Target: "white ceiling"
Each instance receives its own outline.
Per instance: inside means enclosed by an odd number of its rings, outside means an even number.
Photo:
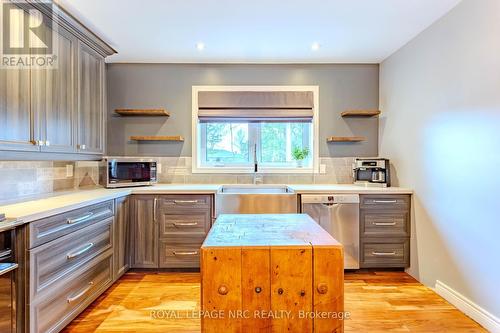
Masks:
[[[377,63],[382,61],[455,6],[461,0],[240,0],[58,0],[60,4],[117,50],[118,54],[108,58],[108,62],[227,63]],[[207,47],[202,51],[197,51],[196,42],[203,42]],[[310,49],[314,41],[321,45],[317,52]]]

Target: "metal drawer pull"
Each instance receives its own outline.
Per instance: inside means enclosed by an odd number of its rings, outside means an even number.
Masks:
[[[67,303],[71,303],[77,300],[83,296],[90,291],[90,290],[94,284],[94,283],[95,282],[91,281],[86,288],[76,295],[71,297],[67,298]]]
[[[374,203],[397,203],[397,200],[373,200]]]
[[[158,200],[155,196],[154,200],[153,209],[153,221],[156,222],[157,220],[157,206]]]
[[[198,200],[174,200],[173,202],[176,204],[194,204],[198,203]]]
[[[373,225],[380,226],[395,226],[396,224],[396,222],[372,222]]]
[[[1,276],[18,268],[18,264],[16,263],[1,263],[0,266],[0,276]]]
[[[72,219],[67,219],[67,224],[76,224],[84,222],[91,218],[94,214],[93,212],[90,212],[86,214],[85,215],[78,218]]]
[[[76,251],[78,252],[68,253],[67,255],[67,259],[71,259],[81,255],[90,250],[94,245],[94,243],[90,243],[85,246],[85,247],[80,250]]]
[[[373,250],[372,255],[379,256],[392,256],[396,255],[396,252],[392,251],[394,252],[374,252]]]
[[[174,226],[195,226],[199,224],[196,222],[174,222]]]
[[[11,249],[7,249],[1,252],[0,253],[0,260],[2,260],[2,259],[10,257],[12,253],[12,250]]]
[[[177,256],[178,255],[182,255],[180,256],[187,255],[198,255],[198,251],[183,251],[179,252],[175,251],[172,253]]]

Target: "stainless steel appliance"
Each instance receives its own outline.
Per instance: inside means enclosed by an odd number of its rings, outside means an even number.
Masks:
[[[101,167],[101,185],[110,188],[139,186],[152,185],[157,183],[157,161],[152,159],[130,158],[112,158],[110,159],[105,159]]]
[[[359,204],[360,200],[358,194],[321,194],[319,195],[301,195],[301,201],[302,213],[306,213],[310,216],[344,246],[344,269],[359,269]]]
[[[362,185],[369,186],[390,187],[390,165],[388,159],[380,158],[367,159],[363,158],[356,158],[354,164],[353,171],[354,183]]]
[[[268,214],[291,213],[297,213],[298,208],[297,199],[297,194],[287,186],[283,185],[223,185],[216,195],[216,216],[223,214]]]
[[[14,261],[14,249],[15,229],[0,232],[0,332],[5,333],[10,333],[15,332],[16,312],[15,304],[16,288],[14,278],[14,273],[18,266]]]

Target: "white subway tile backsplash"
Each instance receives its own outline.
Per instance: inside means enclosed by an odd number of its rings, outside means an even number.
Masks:
[[[22,197],[73,189],[82,186],[91,186],[99,184],[99,162],[90,161],[70,162],[35,161],[1,161],[0,166],[0,203]],[[192,174],[192,157],[157,157],[158,162],[162,165],[163,170],[159,175],[159,183],[172,184],[182,184],[186,183],[201,184],[253,184],[253,174]],[[263,183],[268,184],[302,184],[315,183],[319,184],[352,183],[352,165],[355,158],[321,158],[320,163],[326,166],[326,174],[261,174]],[[67,164],[74,167],[73,177],[67,177],[66,168]]]
[[[2,161],[0,164],[0,171],[1,175],[0,180],[0,204],[17,200],[24,197],[28,197],[36,195],[47,194],[57,191],[76,189],[86,176],[86,184],[99,184],[99,177],[98,162],[91,161],[81,162],[25,161]],[[72,177],[67,177],[66,166],[68,165],[73,166],[74,172]]]

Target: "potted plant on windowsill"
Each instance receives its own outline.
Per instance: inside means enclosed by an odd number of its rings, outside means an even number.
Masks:
[[[292,151],[292,158],[296,161],[296,165],[298,168],[302,168],[303,166],[303,160],[307,158],[309,154],[309,148],[305,147],[305,148],[294,147]]]

